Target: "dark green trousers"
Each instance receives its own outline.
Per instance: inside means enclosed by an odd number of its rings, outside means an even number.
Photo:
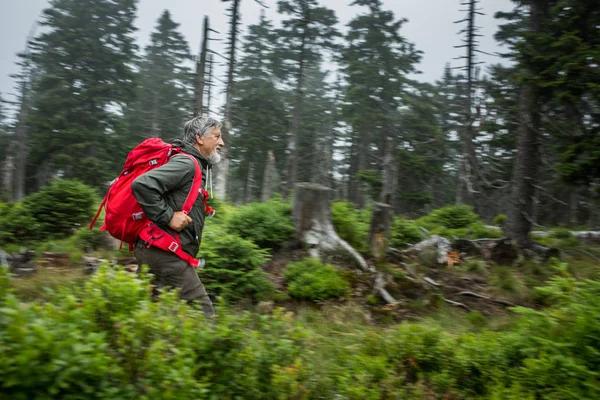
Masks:
[[[134,254],[139,263],[148,265],[149,271],[154,277],[152,282],[156,290],[170,288],[178,288],[180,298],[191,303],[201,303],[204,314],[208,317],[214,315],[214,310],[213,305],[194,267],[172,253],[161,250],[155,247],[148,248],[143,241],[138,240],[134,249]]]

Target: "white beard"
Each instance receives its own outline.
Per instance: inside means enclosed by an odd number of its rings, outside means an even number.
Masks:
[[[221,156],[217,149],[216,149],[210,154],[209,158],[209,162],[210,160],[211,164],[218,164],[221,160]]]

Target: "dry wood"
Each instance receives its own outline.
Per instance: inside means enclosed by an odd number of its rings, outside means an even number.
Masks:
[[[359,253],[346,242],[339,237],[336,232],[331,221],[330,208],[330,189],[324,186],[310,183],[300,183],[295,186],[293,209],[293,217],[296,230],[296,238],[299,242],[309,246],[309,254],[315,258],[319,258],[321,252],[333,251],[341,248],[348,252],[364,271],[371,271],[373,270]]]
[[[374,291],[378,292],[382,297],[388,304],[396,304],[399,302],[385,289],[386,281],[386,277],[381,271],[376,274],[374,286]]]
[[[471,310],[468,306],[462,303],[447,299],[446,298],[442,296],[442,300],[449,304],[459,307],[461,307],[469,311]]]
[[[476,293],[469,291],[465,291],[457,293],[457,295],[469,296],[478,298],[486,300],[500,304],[511,307],[517,306],[516,305],[510,302],[504,300],[498,299],[493,298]]]

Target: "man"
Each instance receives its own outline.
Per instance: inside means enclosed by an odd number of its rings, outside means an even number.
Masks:
[[[162,229],[171,234],[178,232],[182,249],[193,257],[198,254],[205,217],[205,210],[201,194],[188,215],[180,211],[191,188],[195,172],[195,162],[186,156],[175,155],[165,164],[138,177],[132,184],[132,191],[147,217]],[[139,262],[149,266],[149,272],[154,275],[154,283],[157,288],[171,287],[180,288],[180,297],[189,302],[201,301],[204,314],[209,317],[214,314],[213,305],[194,267],[173,253],[161,250],[155,247],[147,247],[146,243],[139,238],[134,250],[135,256]],[[195,117],[184,125],[183,141],[173,143],[181,147],[182,151],[195,157],[202,167],[202,182],[206,182],[206,175],[212,165],[220,161],[220,151],[224,143],[221,137],[221,124],[215,119],[208,117]]]

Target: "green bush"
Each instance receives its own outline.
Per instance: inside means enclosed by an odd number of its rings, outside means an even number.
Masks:
[[[251,240],[262,248],[277,248],[293,237],[295,230],[291,216],[291,209],[289,204],[278,199],[274,199],[264,203],[254,203],[241,207],[228,218],[227,229],[231,232],[245,239]]]
[[[264,399],[291,398],[303,381],[303,376],[294,372],[305,370],[301,357],[304,332],[292,322],[289,315],[277,311],[271,316],[253,316],[248,313],[237,314],[223,310],[219,317],[208,324],[199,311],[178,300],[174,294],[165,294],[159,302],[151,301],[148,290],[149,281],[123,272],[103,268],[82,287],[61,289],[47,304],[20,303],[8,290],[6,271],[0,269],[0,397],[8,399],[125,399]]]
[[[331,209],[332,215],[332,221],[336,231],[340,237],[342,239],[349,243],[352,247],[361,252],[368,252],[368,247],[367,241],[368,239],[370,220],[370,210],[357,210],[352,202],[334,202]]]
[[[391,229],[390,236],[390,245],[393,247],[400,247],[404,246],[408,244],[413,244],[417,243],[422,240],[421,230],[412,222],[408,220],[403,217],[398,217],[394,219]]]
[[[461,204],[457,205],[450,205],[433,211],[427,216],[420,218],[419,221],[423,222],[427,225],[439,225],[451,229],[468,228],[471,224],[478,222],[479,218],[478,215],[473,212],[470,206]]]
[[[497,214],[493,219],[493,224],[497,226],[502,226],[506,223],[507,219],[507,216],[504,214]]]
[[[327,264],[323,264],[317,260],[310,258],[299,262],[289,264],[284,272],[284,276],[288,284],[288,290],[291,296],[299,299],[316,300],[323,300],[339,298],[348,295],[350,286],[349,283],[341,277],[333,266]]]
[[[12,243],[27,244],[32,241],[41,238],[43,234],[39,224],[32,215],[30,208],[25,204],[21,202],[19,203],[9,203],[3,204],[0,215],[0,244]]]
[[[23,202],[24,205],[38,225],[38,231],[42,238],[51,237],[66,237],[73,233],[79,226],[87,226],[94,214],[93,206],[97,196],[94,190],[86,185],[74,180],[59,180],[54,181],[36,193],[26,197]]]
[[[556,229],[552,229],[550,233],[550,237],[560,239],[569,239],[573,237],[574,235],[568,229],[564,228],[554,228]]]
[[[246,298],[260,300],[268,298],[273,294],[274,290],[272,283],[266,278],[266,274],[261,269],[262,265],[268,261],[269,255],[267,250],[261,249],[251,241],[223,231],[215,227],[203,233],[203,240],[198,256],[205,259],[206,267],[198,272],[202,281],[211,295],[215,294],[231,301],[236,301]]]
[[[600,399],[598,376],[600,362],[600,280],[578,281],[568,274],[566,264],[556,266],[559,274],[538,290],[550,307],[541,309],[513,308],[519,317],[509,330],[493,331],[479,313],[466,314],[472,332],[453,333],[423,324],[404,322],[396,326],[386,327],[362,324],[365,315],[354,306],[347,307],[353,314],[339,312],[337,305],[306,319],[304,328],[290,315],[277,310],[271,315],[255,315],[222,308],[219,317],[208,323],[199,311],[178,300],[174,293],[166,293],[157,303],[150,300],[147,277],[104,268],[84,284],[61,289],[44,303],[21,303],[9,289],[9,277],[4,269],[0,269],[0,397],[10,399],[238,399],[399,399]],[[288,272],[293,277],[301,276],[306,269],[320,271],[323,267],[307,260],[303,268]]]

